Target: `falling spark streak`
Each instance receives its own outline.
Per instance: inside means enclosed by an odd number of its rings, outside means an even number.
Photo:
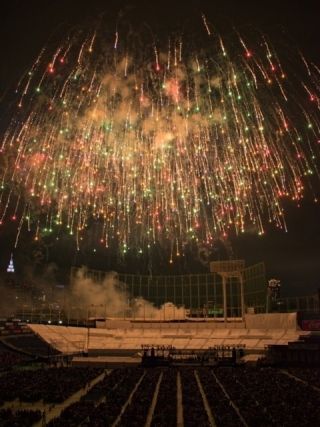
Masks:
[[[115,36],[114,49],[117,49],[118,41],[118,31],[116,31]]]
[[[202,16],[202,17],[204,25],[209,36],[211,35],[211,31],[210,30],[207,22],[206,17],[203,13]]]

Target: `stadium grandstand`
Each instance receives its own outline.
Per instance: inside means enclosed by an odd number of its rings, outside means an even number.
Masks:
[[[320,405],[320,344],[317,298],[310,297],[306,311],[284,310],[267,290],[264,264],[246,267],[242,261],[213,263],[210,273],[205,275],[161,276],[154,277],[110,274],[94,270],[72,269],[69,293],[64,290],[59,299],[55,294],[49,300],[20,305],[12,317],[0,318],[0,426],[49,426],[53,427],[76,426],[250,426],[263,425],[314,426],[320,423]],[[72,289],[95,291],[100,288],[110,298],[100,304],[92,303],[87,293],[87,304]],[[306,420],[305,407],[312,408]]]

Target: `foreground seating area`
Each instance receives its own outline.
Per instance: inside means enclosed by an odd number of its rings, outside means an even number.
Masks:
[[[297,381],[278,370],[270,368],[244,368],[238,369],[220,368],[215,371],[215,374],[225,388],[232,400],[236,404],[245,420],[250,425],[268,426],[272,425],[291,426],[314,426],[319,425],[320,419],[320,393],[307,384]]]
[[[29,359],[28,358],[28,357],[24,355],[12,350],[6,346],[4,344],[1,340],[0,343],[0,372],[6,371],[7,370],[14,366],[24,362]]]
[[[196,425],[200,425],[204,427],[210,425],[206,411],[204,405],[203,400],[200,394],[198,385],[194,374],[194,370],[186,368],[187,369],[181,370],[182,398],[183,400],[183,413],[184,425],[187,427],[191,427]]]
[[[148,412],[154,395],[156,386],[159,379],[160,373],[159,368],[154,370],[150,370],[145,373],[139,386],[134,394],[125,411],[121,418],[120,425],[128,427],[132,426],[138,427],[146,424]]]
[[[226,426],[230,426],[239,427],[243,425],[243,422],[234,408],[231,403],[229,397],[225,394],[223,389],[218,383],[213,375],[213,372],[209,372],[209,375],[207,369],[198,369],[199,377],[205,393],[209,406],[211,410],[214,415],[215,421],[217,425]]]
[[[9,409],[0,410],[0,427],[29,427],[33,426],[36,422],[40,421],[42,416],[41,412],[39,411],[20,410],[15,412]]]
[[[130,369],[115,369],[105,376],[103,380],[99,382],[79,401],[71,405],[62,412],[59,418],[54,418],[48,425],[52,427],[78,426],[79,424],[87,426],[92,425],[111,425],[116,418],[131,391],[131,387],[135,385],[137,380],[142,377],[143,371],[139,369],[134,371]]]
[[[81,400],[81,401],[74,403],[68,407],[64,410],[62,412],[59,418],[55,418],[47,424],[50,427],[66,427],[64,426],[73,427],[77,427],[82,421],[88,417],[88,415],[94,411],[95,407],[94,403]]]
[[[0,402],[16,400],[17,398],[24,402],[35,402],[41,400],[45,402],[54,403],[62,402],[71,395],[87,384],[93,379],[99,375],[103,370],[94,368],[50,368],[48,369],[42,369],[11,372],[0,376]]]
[[[175,369],[167,369],[163,371],[162,381],[161,381],[156,404],[152,420],[152,427],[160,426],[165,425],[168,427],[175,427],[177,424],[177,373]]]
[[[304,381],[305,381],[309,384],[320,389],[320,371],[319,369],[309,368],[302,368],[298,367],[300,368],[292,368],[288,369],[288,372],[298,378]]]
[[[215,425],[219,427],[262,426],[316,426],[320,424],[320,391],[311,382],[313,372],[315,378],[319,377],[320,369],[287,371],[266,367],[191,367],[119,368],[107,372],[105,376],[101,375],[94,386],[82,388],[104,371],[91,368],[58,368],[15,373],[11,372],[0,376],[0,392],[2,404],[18,397],[22,400],[33,402],[38,399],[50,402],[61,402],[61,411],[52,415],[46,414],[47,425],[51,427],[77,427],[105,427],[115,424],[122,427],[132,426],[173,427],[178,425],[191,426],[208,426]],[[25,411],[24,417],[18,410],[0,409],[0,426],[31,426],[41,419],[42,413]],[[77,401],[71,401],[66,405],[62,404],[80,388],[83,392]]]
[[[111,388],[107,385],[104,389],[104,396],[101,403],[96,407],[94,412],[89,417],[87,421],[82,424],[82,426],[88,427],[92,426],[99,427],[111,426],[120,414],[122,409],[127,402],[136,385],[144,374],[143,370],[139,369],[126,369],[120,377],[118,382]]]

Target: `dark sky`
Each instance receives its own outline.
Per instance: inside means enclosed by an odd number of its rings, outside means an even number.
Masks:
[[[275,39],[283,37],[302,50],[306,56],[320,65],[319,21],[320,13],[319,0],[271,0],[267,2],[242,0],[174,1],[119,1],[33,0],[13,0],[1,2],[0,25],[0,48],[1,56],[0,79],[0,101],[10,102],[10,91],[19,78],[30,65],[37,54],[52,36],[63,37],[66,31],[74,26],[84,25],[102,15],[110,22],[116,22],[117,17],[122,16],[136,24],[147,23],[155,33],[164,34],[183,27],[188,30],[201,25],[201,11],[219,30],[235,26],[240,32],[250,29],[254,32],[255,28],[268,34]],[[288,234],[271,228],[264,237],[247,235],[232,240],[235,255],[246,259],[249,263],[265,260],[267,268],[267,276],[281,278],[286,293],[306,294],[320,286],[320,207],[307,199],[299,208],[289,205],[287,209]],[[0,233],[0,269],[8,263],[8,247],[6,240],[6,234]],[[0,104],[0,120],[3,120],[5,105]],[[191,267],[197,270],[196,263]]]
[[[220,32],[226,27],[232,28],[234,25],[240,32],[249,27],[256,28],[276,37],[285,34],[312,59],[319,60],[319,46],[317,42],[320,8],[318,0],[270,0],[266,2],[243,0],[225,0],[221,1],[211,0],[204,1],[198,0],[169,0],[158,1],[144,0],[140,1],[108,0],[103,1],[99,0],[82,1],[72,0],[31,0],[25,1],[15,0],[1,2],[1,17],[0,40],[1,46],[0,95],[11,81],[12,85],[32,60],[53,35],[64,37],[67,29],[93,21],[103,14],[109,22],[115,22],[119,16],[135,23],[146,23],[157,33],[164,33],[181,28],[187,30],[201,25],[202,11]]]

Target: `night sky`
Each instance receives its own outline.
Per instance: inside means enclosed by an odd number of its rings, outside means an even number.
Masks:
[[[7,109],[13,101],[12,93],[16,82],[30,65],[43,46],[52,38],[62,38],[71,28],[93,22],[103,16],[108,22],[116,22],[119,17],[133,23],[135,27],[146,24],[160,37],[172,31],[183,28],[185,32],[195,31],[202,26],[200,13],[204,12],[209,21],[221,32],[226,27],[236,27],[240,32],[249,30],[254,34],[255,29],[267,34],[274,40],[283,38],[291,47],[295,46],[303,51],[307,58],[320,65],[319,23],[320,7],[318,0],[284,0],[263,2],[242,0],[204,1],[112,1],[36,0],[23,1],[12,0],[1,3],[0,32],[1,63],[0,72],[0,132],[3,132]],[[249,234],[231,239],[234,255],[239,258],[244,258],[249,264],[265,260],[268,278],[275,277],[281,279],[285,294],[308,294],[320,287],[320,205],[313,204],[311,195],[307,194],[305,200],[299,208],[289,203],[286,205],[288,233],[271,227],[263,237]],[[92,267],[119,270],[130,272],[177,273],[204,272],[204,268],[191,253],[181,263],[169,268],[160,250],[155,254],[152,260],[134,260],[120,261],[115,257],[99,253],[85,252],[80,256],[75,256],[74,245],[69,239],[55,243],[48,243],[45,257],[49,261],[55,262],[59,267],[86,262]],[[4,270],[7,266],[12,248],[12,229],[0,230],[0,269]],[[22,237],[21,248],[16,251],[16,260],[28,259],[22,255],[26,243]],[[315,182],[315,192],[319,194],[319,182]],[[222,256],[222,249],[217,256]]]

